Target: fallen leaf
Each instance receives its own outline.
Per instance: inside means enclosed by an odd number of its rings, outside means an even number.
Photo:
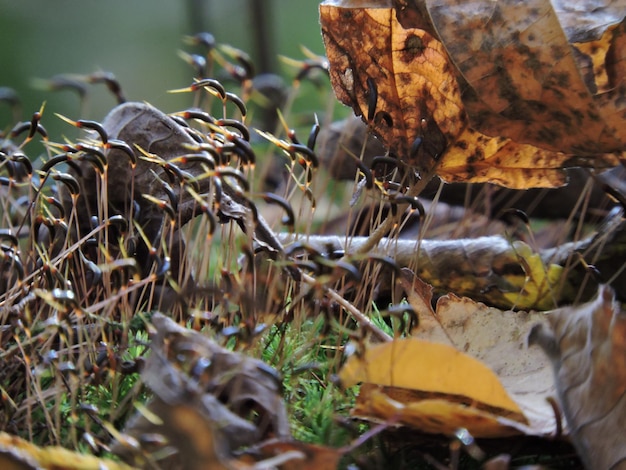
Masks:
[[[506,2],[474,1],[470,3],[452,0],[424,0],[439,39],[444,43],[465,85],[463,101],[473,128],[491,136],[506,137],[520,143],[529,143],[545,149],[592,158],[606,153],[623,151],[626,143],[619,134],[626,115],[615,115],[611,120],[603,119],[592,93],[582,78],[567,35],[563,28],[569,26],[570,37],[575,37],[581,26],[575,23],[576,18],[571,18],[569,25],[562,25],[558,7],[566,3],[535,0],[520,2]],[[609,22],[604,28],[623,22],[625,12],[622,5],[621,14],[615,13],[608,18],[604,9],[595,12]],[[577,8],[579,16],[593,16],[582,8]],[[618,87],[623,81],[623,77],[616,77]],[[612,10],[620,10],[616,4]],[[604,157],[598,157],[597,165]]]
[[[554,435],[557,430],[557,425],[552,407],[547,400],[555,395],[555,388],[548,361],[540,355],[526,347],[526,336],[534,324],[544,318],[545,313],[517,311],[504,311],[475,302],[468,298],[460,298],[450,294],[440,298],[437,303],[435,322],[424,322],[424,328],[419,328],[415,333],[416,337],[449,344],[483,363],[495,373],[503,387],[519,407],[528,421],[528,428],[520,428],[525,434]]]
[[[339,100],[352,107],[357,115],[364,116],[374,132],[404,160],[415,166],[422,172],[428,172],[442,155],[449,144],[455,141],[465,128],[467,120],[463,107],[459,88],[443,45],[425,30],[418,28],[405,29],[397,22],[395,10],[390,8],[341,8],[334,2],[324,2],[320,7],[322,31],[329,60],[331,82]],[[417,139],[421,139],[421,145],[414,145]]]
[[[422,432],[437,434],[452,435],[465,424],[470,424],[467,428],[473,437],[504,437],[520,434],[516,423],[506,421],[501,414],[501,410],[483,409],[474,403],[470,405],[466,402],[458,402],[456,397],[442,395],[442,398],[430,398],[417,393],[395,387],[382,387],[364,382],[359,391],[359,395],[352,413],[356,417],[375,418],[386,421],[391,424],[399,423],[406,426],[410,426]]]
[[[161,314],[156,314],[151,318],[156,331],[151,345],[152,353],[146,361],[141,377],[156,397],[131,420],[113,451],[129,462],[139,462],[147,455],[166,459],[161,463],[169,468],[179,465],[183,468],[202,470],[227,468],[236,461],[235,451],[274,437],[287,438],[290,434],[285,405],[280,392],[281,382],[275,371],[261,361],[224,349],[202,334],[183,327]],[[123,444],[128,436],[140,443],[139,448]],[[141,436],[161,436],[147,442]]]
[[[364,354],[350,358],[339,374],[344,385],[363,382],[354,412],[356,416],[373,418],[413,426],[422,431],[451,435],[457,428],[465,428],[476,437],[510,436],[518,434],[541,435],[556,435],[558,427],[550,401],[556,392],[548,359],[525,346],[527,335],[533,325],[544,318],[544,313],[502,311],[468,299],[449,295],[440,298],[434,311],[430,305],[432,294],[421,280],[405,269],[400,282],[409,302],[418,315],[419,325],[411,339],[398,339],[390,343],[369,347]]]
[[[499,417],[525,424],[526,420],[517,404],[513,401],[496,376],[487,366],[450,345],[411,338],[401,339],[368,348],[363,355],[356,355],[349,358],[339,374],[342,385],[347,387],[363,382],[354,413],[359,416],[367,416],[409,424],[419,423],[420,429],[428,432],[451,434],[459,427],[465,427],[475,436],[494,436],[504,432],[515,433],[500,421]]]
[[[0,467],[5,470],[35,470],[39,469],[92,470],[132,470],[128,465],[107,459],[76,453],[64,448],[55,446],[39,447],[16,436],[0,432]]]
[[[492,183],[515,189],[554,187],[563,186],[567,181],[567,176],[563,169],[568,158],[566,154],[543,149],[527,144],[521,144],[505,137],[490,137],[468,127],[448,149],[437,170],[437,174],[444,180],[449,183],[455,182]]]
[[[438,174],[447,181],[491,182],[515,188],[560,186],[567,182],[563,168],[581,166],[604,168],[617,165],[626,147],[626,86],[624,79],[626,48],[624,11],[615,4],[591,12],[565,4],[534,0],[530,2],[510,2],[435,0],[408,2],[404,0],[364,2],[329,0],[320,5],[320,15],[333,87],[339,100],[351,107],[401,160],[423,173],[436,166]],[[376,113],[372,112],[372,83],[376,84],[378,95]],[[374,119],[381,113],[388,113],[390,119]],[[576,19],[586,20],[578,26]]]
[[[626,439],[623,432],[626,418],[626,313],[615,300],[613,289],[601,285],[596,299],[584,305],[559,309],[546,315],[548,321],[535,325],[528,338],[530,344],[539,344],[552,362],[560,404],[567,419],[572,440],[586,468],[623,468],[626,463]]]
[[[273,468],[279,468],[282,470],[311,470],[324,469],[330,470],[338,468],[340,459],[343,455],[342,450],[291,440],[270,440],[257,447],[249,450],[247,454],[253,454],[254,458],[250,463],[257,463],[259,470],[270,467],[270,461]],[[245,457],[239,460],[246,461]]]

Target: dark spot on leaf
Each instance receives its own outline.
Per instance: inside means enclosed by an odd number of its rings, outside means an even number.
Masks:
[[[587,113],[589,119],[590,119],[593,121],[598,122],[601,120],[600,116],[596,113],[590,110]]]
[[[552,46],[551,47],[551,54],[553,59],[558,62],[559,61],[563,59],[566,55],[566,51],[564,51],[562,47],[554,45]]]
[[[414,35],[410,35],[405,42],[402,56],[405,62],[410,62],[416,57],[421,55],[426,47],[421,37]]]
[[[469,165],[471,165],[475,163],[484,159],[484,153],[482,149],[481,148],[477,148],[474,153],[467,158],[467,161]]]
[[[568,127],[572,126],[572,120],[570,116],[565,113],[561,111],[552,111],[551,116],[553,120],[559,122],[563,123],[566,127]]]
[[[560,133],[553,128],[544,127],[540,129],[537,133],[539,140],[546,142],[553,142],[559,140],[561,137]]]
[[[555,81],[555,82],[558,86],[562,88],[566,88],[570,86],[570,80],[569,75],[565,72],[561,72],[554,75]]]
[[[531,112],[538,113],[543,113],[547,111],[547,106],[543,103],[539,101],[531,100],[533,101],[527,101],[528,106],[531,111]]]

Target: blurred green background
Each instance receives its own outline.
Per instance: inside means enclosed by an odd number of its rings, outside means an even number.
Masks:
[[[72,118],[79,118],[79,98],[69,90],[53,93],[33,87],[33,78],[49,78],[58,74],[87,74],[97,71],[111,71],[120,82],[128,100],[147,101],[167,112],[183,109],[189,105],[189,95],[168,95],[167,90],[184,87],[191,83],[194,71],[176,55],[178,50],[195,51],[183,43],[183,36],[202,31],[211,32],[218,43],[226,43],[250,52],[258,65],[261,61],[259,49],[269,50],[272,58],[277,54],[300,59],[304,58],[300,46],[304,46],[319,54],[324,54],[318,19],[318,0],[0,0],[0,86],[15,88],[22,101],[21,119],[26,120],[47,101],[43,124],[56,141],[69,128],[51,114],[57,112]],[[84,118],[100,120],[116,102],[103,85],[91,85]],[[0,103],[0,129],[10,129],[13,123],[7,103]],[[290,71],[277,60],[266,60],[265,67],[283,74]],[[266,28],[261,42],[258,37],[259,27]]]

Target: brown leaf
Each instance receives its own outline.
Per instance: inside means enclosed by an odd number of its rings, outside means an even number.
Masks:
[[[142,435],[162,435],[156,446],[144,445],[142,453],[156,454],[166,448],[167,466],[182,465],[182,468],[205,469],[221,468],[234,459],[234,451],[242,447],[250,446],[272,437],[287,438],[290,434],[285,405],[280,394],[281,383],[275,371],[261,361],[224,349],[202,334],[180,326],[170,319],[160,314],[155,314],[152,319],[156,332],[152,344],[152,352],[142,371],[142,379],[157,397],[147,405],[147,412],[139,413],[129,424],[125,433],[142,443]],[[114,450],[128,460],[136,459],[137,450],[119,443]]]
[[[599,289],[597,298],[588,304],[560,309],[547,315],[549,326],[544,323],[539,324],[531,330],[528,343],[540,345],[552,361],[560,403],[568,422],[572,439],[587,468],[623,468],[626,463],[626,439],[623,432],[626,420],[626,313],[615,301],[613,291],[605,285]]]
[[[367,119],[368,124],[403,161],[423,172],[435,166],[433,159],[442,159],[437,173],[447,181],[493,182],[515,188],[560,186],[567,182],[562,168],[580,166],[601,168],[617,165],[626,145],[626,86],[624,76],[626,48],[624,11],[616,5],[592,10],[596,15],[572,7],[539,0],[528,2],[504,2],[449,0],[392,1],[365,2],[329,0],[319,8],[333,86],[339,99],[352,107],[357,115],[371,117],[371,82],[378,87],[377,113],[388,112],[392,120]],[[422,147],[414,145],[416,137],[422,139]]]
[[[444,43],[458,71],[460,77],[470,88],[464,88],[463,101],[473,128],[489,135],[507,137],[519,143],[529,143],[545,149],[584,156],[595,156],[610,152],[622,152],[626,143],[617,132],[618,123],[623,121],[626,115],[614,116],[612,120],[602,119],[592,94],[582,79],[557,11],[549,1],[535,0],[520,2],[502,2],[476,1],[469,3],[459,0],[425,0],[427,7],[439,37]],[[622,10],[621,18],[614,16],[613,20],[619,22],[625,17]],[[620,83],[624,77],[617,77]]]
[[[272,468],[279,468],[282,470],[315,470],[319,469],[330,470],[338,468],[339,461],[343,455],[343,451],[339,449],[335,449],[318,445],[305,443],[292,440],[270,440],[255,448],[250,450],[254,455],[254,462],[258,462],[258,466],[259,470],[269,467],[269,462],[273,462]],[[245,457],[240,461],[246,461]],[[259,462],[259,458],[265,459]]]
[[[423,281],[404,270],[403,275],[403,285],[409,301],[418,313],[420,326],[414,333],[416,337],[449,344],[483,362],[495,372],[505,388],[520,407],[530,423],[528,432],[540,434],[553,434],[556,429],[553,411],[546,398],[554,394],[554,383],[550,375],[545,359],[525,347],[525,338],[533,323],[543,318],[544,313],[535,313],[504,311],[475,302],[470,299],[457,297],[452,294],[441,297],[437,302],[436,311],[421,309],[419,299],[423,290]]]
[[[404,160],[425,172],[431,169],[450,143],[454,142],[466,126],[466,118],[461,101],[460,91],[443,45],[425,30],[418,28],[405,29],[397,22],[395,10],[388,8],[341,8],[325,2],[320,8],[323,35],[330,64],[331,82],[339,100],[353,108],[356,114],[371,118],[370,124],[375,133]],[[417,138],[423,139],[420,145],[412,149]],[[372,97],[377,93],[377,101]]]
[[[563,167],[568,157],[563,153],[546,150],[527,144],[521,144],[504,137],[490,137],[468,127],[448,149],[437,170],[438,175],[447,182],[488,182],[516,189],[551,187],[563,186],[567,180]]]

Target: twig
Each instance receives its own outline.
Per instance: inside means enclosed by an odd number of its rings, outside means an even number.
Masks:
[[[364,314],[334,290],[326,286],[323,286],[324,293],[331,299],[335,301],[347,311],[359,324],[362,327],[369,331],[382,342],[389,342],[393,340],[393,338],[379,328]],[[317,286],[318,284],[314,278],[306,273],[301,273],[301,279],[308,284]]]

